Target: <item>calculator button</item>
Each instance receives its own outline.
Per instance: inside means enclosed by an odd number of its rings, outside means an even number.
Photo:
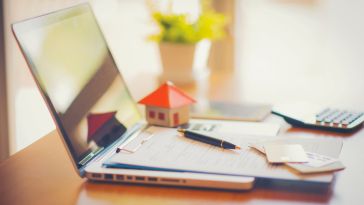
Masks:
[[[348,124],[349,124],[354,121],[357,117],[357,116],[358,115],[354,114],[352,115],[348,118],[345,120]]]
[[[334,121],[334,119],[338,118],[340,115],[342,113],[337,110],[334,111],[330,113],[330,114],[325,120],[326,123],[330,123]]]
[[[346,122],[342,122],[341,124],[343,128],[346,128],[348,125],[348,123]]]
[[[334,127],[339,127],[340,123],[337,123],[333,122],[332,125]]]
[[[340,125],[341,121],[336,119],[333,121],[333,125],[336,126]]]
[[[322,111],[318,114],[316,116],[316,122],[324,122],[327,117],[329,116],[332,111],[332,110],[328,108]]]
[[[332,122],[330,118],[325,118],[324,122],[325,124],[330,123]]]
[[[328,112],[331,110],[328,108],[325,109],[316,115],[316,119],[317,118],[323,117],[321,116]]]
[[[336,117],[339,113],[338,114],[338,110],[333,110],[328,113],[327,114],[325,117],[324,121],[323,119],[325,125],[328,126],[330,125],[334,118],[336,118]]]
[[[342,121],[341,124],[346,127],[349,123],[350,124],[349,118],[352,116],[350,115],[351,116],[347,118]]]
[[[319,117],[316,118],[316,123],[321,124],[321,123],[324,119],[325,118]]]
[[[351,117],[352,115],[352,113],[347,113],[343,119],[341,120],[344,121]]]
[[[349,113],[347,111],[343,111],[343,113],[342,111],[338,117],[334,119],[333,123],[339,124],[340,123],[344,120],[349,116]]]
[[[354,114],[346,120],[350,123],[349,124],[351,123],[360,117],[362,115],[360,113],[356,113]]]

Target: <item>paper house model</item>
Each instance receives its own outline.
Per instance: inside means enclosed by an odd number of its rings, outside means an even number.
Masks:
[[[149,95],[139,101],[140,104],[146,105],[146,119],[149,124],[171,127],[175,127],[179,125],[187,123],[189,120],[189,113],[191,104],[195,103],[195,100],[187,95],[182,91],[180,90],[170,82],[168,82],[160,86],[157,90],[156,90]]]
[[[107,113],[89,114],[87,117],[88,129],[87,140],[88,144],[89,142],[93,141],[99,146],[105,146],[116,140],[118,138],[126,131],[126,127],[115,118],[115,116],[116,112],[109,112]]]

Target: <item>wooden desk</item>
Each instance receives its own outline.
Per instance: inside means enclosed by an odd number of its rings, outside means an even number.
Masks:
[[[324,132],[303,130],[304,129],[291,128],[278,117],[271,116],[268,120],[276,121],[282,124],[282,134],[293,136],[315,136],[336,137],[344,139],[344,146],[340,157],[347,169],[338,173],[332,187],[326,192],[319,192],[298,186],[261,185],[248,192],[235,192],[208,190],[133,185],[93,183],[79,177],[74,170],[57,133],[53,131],[35,143],[0,164],[0,204],[82,204],[193,204],[311,204],[361,204],[364,200],[364,151],[364,129],[351,135],[341,135]],[[220,74],[218,78],[212,77],[210,84],[212,84],[208,97],[216,99],[234,99],[234,92],[222,92],[233,85],[235,81],[230,77],[222,77]],[[141,96],[148,92],[141,89],[139,93],[134,95]],[[190,93],[197,89],[189,88]],[[136,92],[138,85],[131,91]],[[148,87],[143,84],[143,88]]]

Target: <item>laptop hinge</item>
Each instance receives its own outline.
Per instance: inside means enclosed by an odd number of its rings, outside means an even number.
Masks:
[[[102,146],[101,148],[94,151],[90,153],[83,159],[78,163],[83,166],[87,164],[89,161],[93,159],[93,157],[100,153],[103,149],[104,151],[104,149]]]

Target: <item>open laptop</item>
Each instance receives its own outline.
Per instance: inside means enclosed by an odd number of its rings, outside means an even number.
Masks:
[[[236,176],[182,172],[148,171],[144,170],[107,168],[102,164],[119,147],[142,132],[148,124],[144,124],[135,102],[131,97],[127,87],[117,67],[95,18],[91,8],[88,4],[82,4],[77,6],[19,22],[12,25],[13,32],[27,62],[32,74],[56,124],[59,133],[68,151],[70,157],[79,175],[95,181],[106,181],[179,186],[227,189],[252,189],[254,181],[253,177]],[[197,129],[212,130],[222,128],[226,122],[216,123],[216,121],[200,120],[190,125]]]

